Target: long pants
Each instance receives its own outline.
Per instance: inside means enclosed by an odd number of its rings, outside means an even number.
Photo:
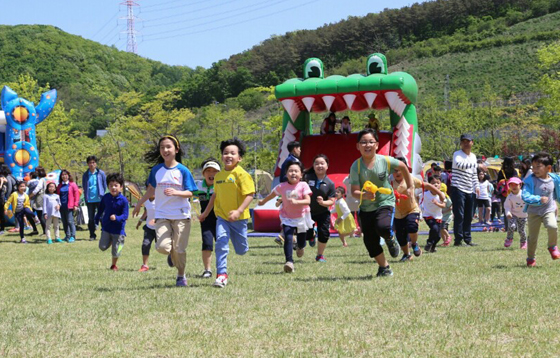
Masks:
[[[429,236],[427,241],[427,245],[434,246],[436,246],[440,239],[440,233],[442,224],[441,220],[432,218],[425,218],[426,223],[429,227],[430,228],[429,232]]]
[[[76,228],[74,222],[74,210],[69,210],[68,207],[61,205],[60,211],[61,215],[61,219],[63,224],[63,228],[65,233],[65,238],[68,239],[71,237],[75,238]]]
[[[90,235],[90,238],[96,238],[96,229],[94,219],[97,212],[99,208],[100,202],[94,203],[88,203],[90,202],[86,203],[87,207],[88,215],[88,227]]]
[[[557,245],[557,230],[558,232],[556,217],[554,212],[550,212],[542,216],[535,214],[528,214],[529,235],[527,257],[535,259],[535,256],[540,228],[542,223],[547,230],[548,234],[548,247],[552,247]]]
[[[4,209],[5,201],[3,196],[1,194],[0,196],[0,204],[1,208],[0,217],[0,231],[4,231],[5,229],[5,213]]]
[[[39,219],[41,227],[42,227],[43,233],[44,234],[46,234],[45,227],[45,219],[43,214],[43,210],[41,209],[36,209],[35,211]]]
[[[297,247],[301,249],[306,246],[306,236],[307,236],[306,232],[298,233],[296,227],[282,225],[284,234],[284,250],[286,262],[293,262],[293,237],[295,233],[297,236]]]
[[[116,258],[120,257],[122,249],[124,246],[125,236],[118,234],[112,234],[108,232],[102,231],[100,240],[99,241],[99,246],[100,250],[104,251],[111,247],[112,247],[112,258]]]
[[[501,203],[501,207],[502,211],[504,214],[504,227],[507,231],[508,229],[508,219],[506,215],[505,214],[505,209],[504,205],[506,198],[507,197],[500,196]]]
[[[37,231],[36,225],[34,219],[35,216],[33,212],[28,208],[24,207],[21,211],[16,213],[15,216],[19,224],[19,228],[20,238],[24,238],[24,227],[25,229],[24,216],[25,216],[31,224],[33,228],[33,231]]]
[[[453,205],[454,225],[453,229],[455,238],[455,244],[459,244],[463,241],[467,244],[471,242],[471,226],[474,202],[472,193],[467,193],[463,192],[457,188],[453,189],[451,198]]]
[[[50,230],[52,225],[54,226],[54,230],[55,238],[59,238],[59,218],[57,217],[51,216],[47,218],[45,232],[47,239],[51,239]]]
[[[394,214],[394,207],[381,207],[374,211],[368,212],[360,211],[359,215],[361,219],[364,244],[371,258],[374,258],[383,253],[383,250],[380,244],[380,239],[383,238],[387,242],[393,235],[392,230]]]
[[[507,239],[508,239],[512,240],[514,232],[516,231],[519,233],[520,237],[520,241],[521,243],[525,243],[527,241],[525,229],[526,224],[528,219],[526,218],[521,218],[514,216],[509,220],[509,224],[507,232]]]
[[[247,220],[240,220],[231,222],[220,217],[218,217],[216,231],[217,236],[216,238],[215,249],[217,272],[219,274],[227,274],[227,256],[229,252],[229,240],[231,239],[236,254],[243,255],[249,250],[247,235]]]
[[[492,202],[491,205],[491,221],[494,221],[495,218],[500,219],[501,215],[501,203],[499,202]]]
[[[178,272],[184,272],[186,265],[186,250],[189,239],[191,224],[191,219],[178,219],[174,220],[166,219],[156,219],[156,234],[157,238],[156,243],[156,250],[161,253],[167,255],[171,255],[171,259]]]

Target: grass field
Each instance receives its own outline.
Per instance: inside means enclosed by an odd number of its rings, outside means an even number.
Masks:
[[[283,252],[270,238],[250,238],[250,251],[244,256],[229,255],[230,284],[222,290],[211,287],[212,279],[201,279],[200,232],[197,222],[193,226],[187,261],[188,288],[174,288],[176,271],[168,267],[164,256],[153,251],[149,272],[140,273],[142,231],[133,229],[134,220],[129,222],[127,239],[117,273],[110,271],[110,251],[100,253],[95,242],[86,241],[87,231],[79,231],[77,243],[47,245],[42,240],[25,245],[17,244],[18,235],[8,234],[0,237],[0,357],[176,357],[187,356],[220,357],[254,356],[265,357],[360,357],[535,357],[558,356],[560,347],[558,309],[560,262],[553,262],[547,253],[545,235],[541,232],[536,269],[526,269],[524,251],[503,248],[503,233],[474,234],[478,247],[440,248],[436,254],[426,254],[410,263],[390,262],[395,274],[392,278],[375,278],[377,269],[367,255],[361,239],[349,239],[349,248],[343,248],[338,238],[333,238],[326,250],[327,263],[314,262],[314,249],[308,249],[303,259],[296,259],[296,271],[292,274],[283,273]]]

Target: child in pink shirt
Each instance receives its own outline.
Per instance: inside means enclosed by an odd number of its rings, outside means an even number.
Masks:
[[[286,261],[284,268],[285,272],[290,273],[294,271],[293,254],[293,235],[297,234],[297,256],[302,257],[304,253],[304,248],[306,245],[306,233],[308,229],[313,228],[313,223],[310,212],[309,203],[310,205],[312,191],[307,183],[301,181],[303,173],[303,168],[301,162],[289,162],[287,168],[287,177],[288,181],[282,183],[275,187],[271,193],[265,198],[259,201],[258,205],[263,205],[278,195],[282,195],[282,207],[280,211],[280,217],[282,224],[285,239],[284,242],[284,250]]]

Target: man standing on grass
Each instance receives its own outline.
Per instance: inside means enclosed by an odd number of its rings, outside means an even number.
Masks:
[[[107,190],[106,177],[105,173],[101,170],[97,168],[97,157],[93,155],[87,157],[88,170],[83,174],[82,181],[82,185],[84,193],[84,198],[87,206],[88,214],[88,227],[90,234],[90,241],[96,240],[96,227],[94,219],[99,207],[102,198]]]
[[[451,195],[453,205],[455,246],[463,246],[463,240],[467,246],[477,246],[472,242],[471,231],[471,224],[473,216],[473,212],[475,193],[479,192],[477,173],[477,168],[486,171],[485,164],[478,164],[476,156],[471,151],[473,143],[472,135],[464,134],[460,136],[460,144],[461,150],[457,151],[453,154],[452,174],[451,185],[453,189]]]

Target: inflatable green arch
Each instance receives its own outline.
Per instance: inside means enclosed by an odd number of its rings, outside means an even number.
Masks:
[[[354,74],[347,76],[334,75],[324,78],[323,62],[317,58],[311,58],[305,61],[303,68],[304,78],[290,79],[275,87],[275,96],[284,106],[283,125],[283,135],[274,175],[279,176],[279,169],[288,154],[287,144],[299,137],[311,134],[310,112],[326,112],[378,110],[389,109],[392,132],[389,155],[406,158],[413,174],[419,174],[422,165],[420,157],[421,142],[418,133],[418,124],[415,104],[417,99],[418,89],[416,81],[410,74],[403,72],[388,73],[387,59],[383,54],[375,53],[368,57],[366,75]]]

